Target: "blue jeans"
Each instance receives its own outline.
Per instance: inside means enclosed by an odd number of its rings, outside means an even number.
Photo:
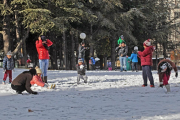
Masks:
[[[144,85],[147,85],[147,77],[149,80],[151,85],[154,85],[154,81],[151,70],[151,66],[142,66],[142,72],[144,83]]]
[[[47,76],[47,72],[49,63],[49,59],[41,59],[43,60],[39,59],[39,65],[42,72],[42,77],[45,76]]]
[[[119,57],[120,63],[120,70],[123,71],[123,67],[125,71],[126,69],[126,63],[127,57]]]

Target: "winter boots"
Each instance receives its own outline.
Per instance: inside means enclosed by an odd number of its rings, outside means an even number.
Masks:
[[[83,79],[85,84],[86,82],[87,84],[87,81],[88,77],[85,75],[78,75],[77,80],[77,84],[80,84],[80,79]]]
[[[170,92],[170,85],[169,84],[165,85],[165,86],[167,90],[167,92]]]
[[[45,77],[41,77],[42,81],[45,83],[47,83],[47,76],[43,76]]]
[[[44,82],[47,83],[47,76],[44,76]]]

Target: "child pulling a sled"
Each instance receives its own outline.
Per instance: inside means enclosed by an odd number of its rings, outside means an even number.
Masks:
[[[158,70],[159,78],[160,85],[158,86],[162,87],[165,86],[167,90],[167,92],[170,92],[170,86],[168,82],[170,77],[171,71],[173,68],[175,72],[175,77],[178,77],[178,71],[176,65],[171,61],[167,59],[163,59],[165,60],[162,60],[159,62],[157,70]]]

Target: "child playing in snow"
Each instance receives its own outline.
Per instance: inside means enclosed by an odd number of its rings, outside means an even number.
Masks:
[[[142,87],[146,87],[147,85],[147,77],[149,80],[151,85],[150,86],[150,87],[154,87],[154,81],[151,70],[152,62],[152,53],[154,50],[153,46],[151,46],[151,42],[149,38],[148,40],[146,40],[143,44],[144,50],[143,52],[139,51],[138,54],[138,56],[141,60],[142,72],[144,83],[142,86]]]
[[[87,84],[87,79],[88,79],[86,75],[85,74],[85,67],[83,62],[82,59],[80,59],[78,60],[77,69],[78,75],[77,80],[77,84],[81,83],[80,82],[80,79],[83,79],[85,84],[86,82]]]
[[[130,57],[127,56],[128,58],[132,60],[132,71],[136,70],[137,73],[137,70],[138,60],[136,51],[132,51],[132,53]]]
[[[51,88],[49,89],[54,89],[55,88],[55,84],[50,85],[52,86],[47,85],[49,84],[43,82],[41,78],[42,71],[41,70],[37,65],[35,69],[36,69],[36,76],[35,74],[30,82],[31,85],[34,85],[35,84],[42,87],[46,87],[49,88],[49,87]]]
[[[12,57],[11,59],[12,55],[11,51],[9,51],[6,56],[5,56],[3,60],[3,64],[4,76],[2,84],[5,84],[5,82],[7,78],[8,74],[9,76],[9,83],[13,82],[12,81],[12,71],[14,68],[14,62]]]
[[[165,86],[167,90],[167,92],[170,92],[170,85],[168,83],[170,76],[172,68],[174,69],[175,73],[175,77],[178,77],[178,71],[176,65],[171,61],[167,59],[163,59],[165,60],[161,60],[159,63],[157,68],[159,76],[160,87],[161,87]]]

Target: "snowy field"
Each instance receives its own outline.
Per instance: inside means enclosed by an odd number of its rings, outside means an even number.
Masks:
[[[10,84],[4,85],[0,84],[0,120],[180,120],[180,79],[175,77],[174,72],[173,72],[169,82],[171,86],[171,93],[165,93],[165,89],[157,87],[159,84],[158,79],[157,72],[153,70],[153,75],[155,82],[155,88],[146,87],[144,88],[140,86],[143,84],[142,75],[141,77],[142,72],[133,72],[105,71],[87,71],[88,79],[88,83],[84,84],[82,80],[80,85],[76,85],[76,71],[48,71],[48,75],[49,83],[53,83],[56,84],[56,89],[47,89],[39,87],[33,86],[32,89],[40,93],[37,95],[18,95],[11,89]],[[18,69],[12,74],[14,79],[19,73],[23,72],[23,69]],[[0,68],[0,79],[3,80],[3,75],[2,68]]]

